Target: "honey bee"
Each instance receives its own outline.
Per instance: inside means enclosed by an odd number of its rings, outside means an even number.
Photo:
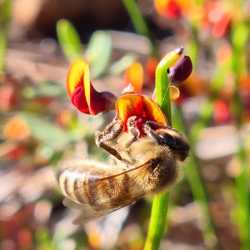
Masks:
[[[178,176],[178,170],[177,161],[183,161],[187,157],[189,150],[189,145],[183,136],[173,128],[160,125],[154,122],[149,121],[142,125],[144,136],[140,136],[140,132],[135,125],[135,117],[130,117],[128,123],[128,131],[124,133],[122,123],[117,119],[113,120],[103,131],[96,134],[96,144],[106,150],[114,159],[112,164],[98,162],[91,160],[73,160],[65,162],[57,177],[60,188],[65,198],[64,203],[66,206],[76,208],[81,210],[81,215],[77,221],[84,221],[104,215],[134,202],[145,195],[156,193],[171,186],[176,180]]]

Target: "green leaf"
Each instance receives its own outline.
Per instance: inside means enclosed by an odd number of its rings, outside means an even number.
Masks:
[[[72,24],[67,20],[63,19],[62,19],[57,22],[57,34],[60,45],[66,57],[71,61],[82,57],[83,47],[81,43],[80,38],[76,30]]]
[[[54,98],[66,96],[65,89],[62,85],[49,81],[45,81],[35,86],[28,86],[23,89],[23,96],[26,98],[30,98],[49,97]]]
[[[47,145],[48,145],[52,148],[57,150],[62,149],[70,142],[70,136],[63,130],[57,126],[46,120],[45,119],[32,114],[26,113],[21,113],[21,117],[26,121],[31,131],[32,136],[36,139]]]
[[[106,69],[110,60],[112,49],[112,40],[110,34],[107,32],[101,31],[97,31],[93,33],[89,42],[88,47],[85,54],[86,58],[90,65],[91,75],[91,76],[96,78],[97,77],[101,75]]]

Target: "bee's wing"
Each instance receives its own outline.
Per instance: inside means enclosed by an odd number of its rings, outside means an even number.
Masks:
[[[73,223],[76,224],[83,224],[88,221],[92,219],[98,218],[112,212],[116,210],[117,209],[109,210],[101,210],[97,211],[93,209],[90,205],[86,203],[82,204],[78,204],[71,200],[67,198],[66,197],[63,201],[64,206],[68,207],[69,208],[76,209],[80,211],[79,215],[74,219]]]
[[[91,194],[93,199],[95,199],[98,205],[94,206],[87,203],[78,204],[68,199],[64,199],[64,204],[69,207],[76,208],[81,210],[81,215],[78,220],[83,220],[85,221],[89,219],[102,216],[134,202],[146,194],[150,192],[154,189],[155,185],[151,178],[151,173],[155,166],[159,164],[159,160],[155,159],[154,160],[150,160],[143,164],[138,166],[132,167],[129,169],[121,172],[117,174],[115,174],[95,180],[89,188],[91,188]],[[82,192],[82,195],[87,195],[86,193]]]

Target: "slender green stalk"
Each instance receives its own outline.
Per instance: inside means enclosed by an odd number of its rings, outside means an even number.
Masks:
[[[167,75],[167,69],[177,61],[183,50],[179,49],[171,52],[162,59],[156,70],[156,86],[155,91],[156,97],[156,101],[161,107],[165,114],[167,115],[169,124],[173,122],[175,127],[181,131],[187,133],[183,125],[182,114],[180,112],[175,111],[175,115],[171,119],[171,107],[169,97],[169,81]],[[206,222],[204,232],[204,236],[206,244],[209,248],[216,248],[217,241],[214,227],[209,210],[207,194],[198,170],[199,168],[198,161],[192,152],[190,159],[186,168],[186,175],[192,190],[194,197],[199,203],[206,218]],[[166,220],[169,197],[167,193],[157,194],[154,199],[147,238],[144,250],[154,250],[159,249],[160,241],[164,233],[165,229]],[[208,104],[204,106],[202,122],[196,124],[198,127],[202,127],[211,113],[211,105]],[[199,134],[194,132],[193,137],[188,136],[191,142],[198,138]]]
[[[237,205],[236,204],[237,218],[237,222],[239,226],[240,236],[242,245],[240,249],[245,250],[250,249],[250,208],[249,175],[249,171],[247,159],[247,153],[244,144],[240,138],[239,139],[240,145],[237,154],[241,167],[241,172],[239,176],[237,176],[235,181]],[[239,80],[242,73],[246,73],[246,53],[245,53],[249,36],[249,29],[247,23],[242,21],[234,25],[232,31],[232,47],[233,51],[232,66],[232,70],[234,74],[234,87],[233,104],[232,108],[236,122],[238,128],[240,129],[242,125],[242,115],[244,107],[243,107],[239,91]]]
[[[155,196],[153,203],[148,232],[148,234],[144,250],[148,250],[159,249],[160,242],[165,230],[166,218],[168,210],[169,194],[160,194]],[[208,208],[206,190],[203,184],[198,171],[198,166],[195,165],[195,160],[192,156],[187,168],[191,169],[187,176],[193,193],[196,200],[201,201],[204,213],[207,219],[207,224],[205,228],[204,237],[207,242],[216,242],[210,239],[216,239],[214,229]],[[174,59],[172,57],[166,56],[159,64],[156,70],[156,100],[168,118],[171,125],[171,108],[169,98],[169,81],[167,75],[167,69],[172,62],[169,61]],[[122,0],[129,14],[137,32],[148,37],[151,41],[153,47],[155,44],[151,36],[146,24],[136,3],[134,0]],[[210,119],[212,112],[212,106],[209,101],[204,107],[202,113],[202,118],[200,122],[196,123],[196,128],[192,130],[193,138],[197,139],[199,137],[199,133],[204,126],[203,125]],[[196,61],[197,47],[193,48],[193,55]],[[201,0],[199,4],[203,3]],[[199,189],[196,189],[197,185]]]
[[[5,66],[5,62],[7,43],[7,38],[9,27],[10,20],[11,16],[11,7],[12,3],[11,0],[5,0],[1,2],[0,3],[0,75],[4,70]]]
[[[130,17],[134,27],[137,33],[142,35],[148,38],[150,42],[151,55],[157,56],[158,54],[158,49],[150,31],[142,14],[135,0],[122,0],[125,7]]]
[[[171,116],[171,108],[169,94],[169,82],[167,70],[176,63],[178,59],[179,59],[183,52],[183,48],[179,48],[167,54],[159,63],[156,69],[155,89],[155,93],[156,101],[162,109],[163,111],[166,115],[168,119],[169,124],[170,126],[172,121]]]
[[[189,159],[187,163],[184,167],[185,175],[188,181],[192,191],[195,200],[200,204],[203,214],[205,218],[204,229],[204,237],[206,245],[208,249],[219,249],[218,243],[219,244],[218,240],[216,236],[216,232],[215,228],[209,209],[208,196],[206,188],[203,183],[203,181],[199,170],[200,168],[199,161],[196,157],[192,146],[194,145],[197,140],[199,133],[198,132],[192,135],[192,133],[189,133],[184,125],[183,115],[181,109],[176,108],[174,111],[174,117],[173,124],[176,129],[186,134],[190,143],[191,147]],[[202,127],[206,119],[201,122],[197,123],[197,128]],[[205,118],[207,117],[207,113],[204,117]]]
[[[6,32],[1,32],[0,30],[0,74],[3,73],[5,67],[5,63],[6,49],[7,45]]]
[[[165,192],[156,195],[153,201],[152,208],[149,225],[147,238],[145,243],[144,250],[158,250],[160,245],[161,238],[162,238],[165,231],[166,223],[166,219],[168,210],[169,194]],[[167,71],[170,66],[174,65],[181,55],[183,51],[183,48],[180,48],[169,53],[161,60],[157,67],[156,72],[156,78],[155,89],[156,101],[159,105],[165,114],[168,120],[170,126],[172,121],[171,116],[171,104],[169,94],[169,81]]]

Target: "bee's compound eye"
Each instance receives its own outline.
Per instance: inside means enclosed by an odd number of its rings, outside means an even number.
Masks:
[[[177,134],[176,135],[174,134],[165,133],[159,135],[159,143],[163,145],[167,145],[171,150],[173,150],[181,161],[185,160],[185,159],[188,155],[189,150],[189,146],[186,140],[181,135]]]
[[[163,134],[165,135],[159,135],[159,143],[161,144],[165,144],[170,147],[173,148],[175,147],[176,143],[176,141],[173,136],[172,136],[168,134]]]

